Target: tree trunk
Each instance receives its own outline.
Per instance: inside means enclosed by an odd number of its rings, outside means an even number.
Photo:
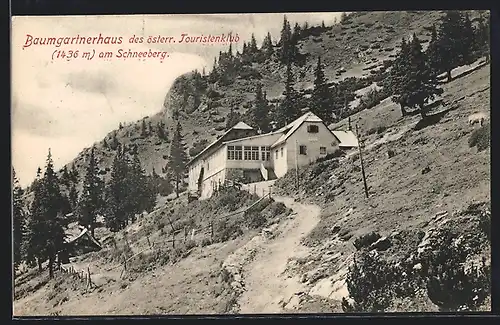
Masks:
[[[424,119],[426,118],[426,112],[425,108],[423,104],[421,104],[420,106],[419,104],[421,118]]]
[[[179,175],[176,175],[176,198],[179,198]]]
[[[60,270],[61,267],[61,253],[58,253],[57,258],[57,265]]]
[[[38,267],[38,271],[41,272],[42,272],[42,262],[41,258],[37,258]]]
[[[400,104],[401,109],[402,117],[404,117],[408,114],[407,113],[405,109],[403,104]]]
[[[449,82],[453,81],[452,80],[451,70],[447,70],[447,81]]]
[[[53,265],[54,267],[54,255],[52,254],[50,254],[49,259],[49,266],[48,264],[49,270],[49,278],[52,279],[54,274]]]

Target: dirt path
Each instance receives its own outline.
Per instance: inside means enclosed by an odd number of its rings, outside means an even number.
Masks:
[[[287,303],[297,292],[306,291],[297,277],[287,277],[283,274],[290,258],[308,255],[308,248],[301,244],[301,239],[305,236],[316,226],[320,219],[320,207],[313,205],[307,205],[296,202],[291,198],[273,196],[273,200],[281,202],[293,210],[296,214],[279,225],[274,233],[276,237],[263,241],[251,262],[243,268],[243,278],[245,289],[238,302],[240,313],[281,313],[283,303]],[[266,181],[263,186],[269,186]]]

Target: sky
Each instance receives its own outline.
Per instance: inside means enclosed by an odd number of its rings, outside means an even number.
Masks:
[[[11,119],[12,163],[22,186],[27,186],[34,178],[38,167],[44,167],[49,147],[57,170],[72,160],[83,149],[91,146],[117,127],[120,122],[132,122],[162,110],[163,101],[172,83],[178,76],[195,69],[209,71],[217,54],[222,50],[227,50],[229,44],[129,44],[131,36],[171,36],[178,41],[184,32],[190,36],[227,34],[238,35],[240,40],[232,45],[236,49],[241,49],[243,41],[248,41],[253,33],[259,46],[269,30],[274,41],[278,38],[283,22],[283,13],[272,14],[176,15],[91,16],[49,16],[13,17],[11,29],[12,84]],[[123,37],[123,43],[118,45],[63,45],[58,48],[54,45],[32,45],[24,48],[29,34],[34,38],[59,37],[94,37],[100,34],[104,37]],[[110,51],[116,54],[119,48],[135,51],[167,51],[169,56],[162,61],[157,58],[143,59],[98,59],[98,53],[102,51]],[[318,25],[323,21],[330,26],[341,13],[286,13],[291,24],[308,22],[309,25]],[[71,60],[52,58],[56,50],[68,52],[79,50],[79,58]],[[94,50],[97,54],[90,60],[80,58],[83,52]]]

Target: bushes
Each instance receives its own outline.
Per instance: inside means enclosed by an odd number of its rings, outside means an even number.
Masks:
[[[383,260],[370,252],[364,252],[358,261],[355,260],[349,271],[346,281],[352,303],[345,298],[342,299],[342,309],[346,312],[383,312],[390,307],[394,298],[399,297],[406,297],[415,292],[416,282],[408,281],[408,276],[402,266],[389,262]]]
[[[367,234],[357,237],[359,238],[356,238],[353,244],[357,250],[361,250],[363,248],[368,247],[382,237],[381,236],[381,235],[375,232],[372,232]]]
[[[443,311],[473,310],[479,306],[490,293],[490,289],[491,274],[490,269],[485,263],[484,258],[481,266],[472,265],[466,268],[467,251],[453,241],[453,237],[451,232],[443,232],[444,238],[439,250],[430,254],[425,261],[428,267],[426,288],[430,299],[435,304]]]
[[[491,294],[491,269],[483,258],[481,265],[468,264],[467,260],[470,255],[465,243],[458,243],[451,231],[447,230],[439,233],[433,241],[430,249],[424,252],[422,256],[405,258],[398,262],[394,261],[386,261],[374,252],[361,251],[351,267],[346,280],[349,292],[350,300],[343,298],[342,307],[345,312],[382,312],[392,306],[399,298],[426,299],[431,301],[443,311],[477,310]],[[356,248],[366,247],[369,242],[373,242],[379,235],[372,233],[356,239],[355,244]],[[425,305],[424,300],[416,302]],[[428,297],[420,297],[422,293]]]
[[[490,146],[490,123],[486,123],[486,124],[482,126],[478,129],[474,130],[470,136],[468,142],[469,147],[471,148],[475,146],[477,147],[478,152],[485,150]]]

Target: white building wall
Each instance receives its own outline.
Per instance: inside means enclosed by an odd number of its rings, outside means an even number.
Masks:
[[[296,160],[298,167],[301,167],[313,163],[319,158],[334,152],[338,147],[339,144],[336,138],[323,123],[315,122],[304,122],[299,129],[296,130],[287,140],[287,154],[288,152],[287,160],[288,168],[295,168]],[[318,125],[318,133],[308,133],[308,125]],[[300,154],[300,147],[301,145],[305,146],[305,154]],[[322,153],[322,146],[324,151]]]
[[[289,167],[287,161],[289,153],[288,154],[287,147],[287,142],[284,143],[279,145],[271,149],[274,168],[274,171],[277,177],[279,178],[285,175],[288,170]]]

